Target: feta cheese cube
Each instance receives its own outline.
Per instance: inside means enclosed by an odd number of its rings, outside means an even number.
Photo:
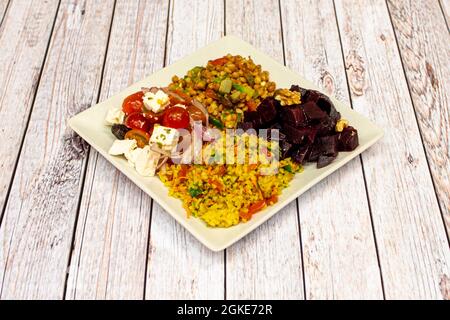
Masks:
[[[135,161],[135,166],[136,170],[140,175],[148,177],[149,176],[154,176],[155,174],[158,163],[161,156],[160,154],[156,152],[151,150],[149,146],[145,146],[142,150],[138,155]]]
[[[172,151],[178,143],[179,138],[179,134],[178,130],[171,128],[159,125],[155,125],[152,135],[150,139],[150,143],[154,143],[161,149],[168,151]]]
[[[156,93],[148,92],[145,93],[143,97],[143,102],[146,109],[154,112],[157,113],[163,110],[168,105],[169,101],[169,97],[164,91],[160,90],[159,89]]]
[[[116,107],[109,109],[106,116],[105,121],[107,125],[119,124],[123,123],[125,116],[125,114],[120,107]]]
[[[119,155],[126,154],[132,151],[137,148],[137,144],[136,140],[127,139],[123,140],[117,140],[119,139],[115,140],[111,147],[110,146],[109,153],[111,155]]]

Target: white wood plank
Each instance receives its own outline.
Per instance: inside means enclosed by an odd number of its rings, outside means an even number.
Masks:
[[[224,254],[212,252],[201,244],[186,231],[158,205],[154,201],[152,216],[146,294],[146,299],[222,299],[224,295]],[[223,34],[223,1],[219,0],[185,1],[176,0],[171,2],[167,49],[167,64],[170,64],[212,41],[220,38]]]
[[[56,13],[58,1],[13,1],[9,6],[8,11],[3,20],[0,31],[0,110],[3,121],[1,128],[2,136],[9,143],[4,143],[0,149],[0,167],[2,171],[0,178],[0,209],[4,209],[5,200],[17,160],[20,145],[22,141],[32,103],[45,55]],[[3,11],[6,7],[7,1],[2,1],[0,7],[0,20],[3,16]]]
[[[65,0],[61,4],[50,46],[47,60],[43,72],[13,184],[0,231],[0,272],[1,298],[42,298],[59,299],[63,297],[67,265],[71,247],[71,243],[85,161],[87,146],[66,125],[68,118],[94,103],[97,99],[114,1],[83,1]]]
[[[275,216],[249,235],[231,247],[227,250],[226,275],[227,299],[304,299],[304,293],[299,229],[296,203],[293,202]],[[283,62],[283,53],[279,6],[276,0],[269,1],[226,1],[226,26],[227,34],[233,34],[251,43],[278,61]]]
[[[445,17],[445,19],[447,23],[447,29],[448,31],[450,20],[450,0],[439,0],[443,13]]]
[[[0,3],[0,28],[3,21],[4,16],[5,17],[6,10],[8,6],[9,0],[1,0]]]
[[[95,151],[91,151],[87,169],[86,178],[69,275],[66,298],[75,299],[142,299],[144,294],[145,272],[149,226],[151,213],[151,199]],[[119,0],[116,4],[100,96],[102,100],[150,74],[163,66],[168,6],[168,1],[134,2]]]
[[[364,165],[380,260],[386,298],[443,298],[442,280],[449,278],[450,253],[442,220],[432,182],[400,59],[394,34],[385,2],[379,1],[362,1],[336,1],[336,9],[354,108],[367,116],[384,128],[385,132],[384,139],[362,155]]]
[[[306,295],[307,299],[379,299],[383,297],[381,280],[362,169],[360,159],[355,159],[298,199],[303,252]],[[307,0],[302,1],[284,0],[281,4],[287,66],[318,85],[330,95],[334,95],[340,100],[348,103],[349,99],[344,67],[333,4],[326,0],[317,1]]]
[[[446,28],[446,23],[438,3],[434,1],[419,3],[415,1],[389,1],[388,5],[397,39],[410,90],[428,157],[430,167],[448,234],[450,234],[450,89],[449,77],[450,73],[450,34]]]

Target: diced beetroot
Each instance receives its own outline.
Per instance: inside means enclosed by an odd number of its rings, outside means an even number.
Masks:
[[[307,120],[303,110],[299,105],[295,105],[291,106],[286,106],[281,108],[281,119],[283,123],[288,123],[295,127],[308,125],[307,124]]]
[[[307,161],[312,162],[314,162],[318,160],[319,156],[320,156],[322,151],[321,149],[321,145],[316,143],[316,144],[313,145],[310,152],[308,154]]]
[[[257,111],[260,115],[262,120],[263,125],[267,125],[271,123],[275,120],[276,120],[278,114],[277,111],[276,100],[272,97],[266,97],[260,104],[257,109]]]
[[[314,102],[308,102],[302,105],[301,104],[304,113],[307,119],[311,121],[316,120],[322,120],[328,117],[326,113],[319,108]]]
[[[312,127],[303,127],[297,128],[290,125],[291,124],[284,123],[283,126],[284,133],[285,133],[287,138],[290,142],[295,144],[299,144],[303,142],[305,138],[310,142],[313,142],[315,138],[317,131],[317,129]]]
[[[294,161],[300,164],[302,164],[305,162],[312,147],[312,145],[311,144],[307,144],[293,151],[291,156],[293,160]]]
[[[258,129],[262,127],[263,126],[263,122],[260,115],[257,111],[248,111],[244,112],[244,122],[251,122],[253,126],[254,129]]]
[[[350,126],[348,126],[340,133],[338,135],[338,151],[353,151],[359,144],[358,134],[356,129]]]
[[[326,136],[320,137],[318,142],[321,146],[321,153],[322,155],[333,156],[337,156],[338,152],[337,139],[337,135],[329,135],[331,136]]]
[[[289,153],[291,150],[293,145],[287,141],[286,140],[282,140],[280,143],[281,159],[284,159],[288,157]]]
[[[337,156],[337,155],[332,156],[324,155],[320,155],[317,161],[317,168],[322,168],[330,164]]]
[[[243,122],[238,124],[238,128],[243,130],[246,131],[250,129],[254,129],[253,124],[253,122],[247,121],[248,122]]]

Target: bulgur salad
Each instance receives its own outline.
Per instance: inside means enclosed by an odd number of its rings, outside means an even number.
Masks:
[[[353,151],[358,145],[358,131],[342,118],[329,98],[320,92],[293,85],[289,88],[277,88],[266,72],[250,58],[230,54],[207,62],[206,66],[195,66],[182,77],[174,75],[167,87],[147,87],[126,97],[121,105],[107,110],[105,121],[116,138],[109,150],[110,155],[125,157],[130,165],[143,177],[157,176],[169,188],[169,194],[181,200],[188,216],[200,217],[209,227],[228,227],[250,220],[252,215],[277,202],[282,190],[287,187],[295,174],[302,171],[304,162],[315,162],[318,169],[328,165],[335,159],[340,151]]]

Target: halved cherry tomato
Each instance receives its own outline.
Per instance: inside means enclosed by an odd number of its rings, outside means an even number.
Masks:
[[[173,106],[175,107],[171,107],[165,111],[162,123],[163,125],[164,126],[176,129],[185,128],[189,126],[190,119],[189,121],[189,114],[187,110],[181,107],[179,107]]]
[[[135,112],[142,112],[143,108],[143,99],[142,99],[144,94],[141,90],[125,98],[122,105],[122,109],[124,113],[128,115]]]
[[[191,118],[195,121],[201,121],[204,123],[206,123],[206,115],[197,107],[193,105],[189,105],[186,109],[188,112]]]
[[[216,65],[221,65],[225,64],[228,60],[228,58],[226,57],[221,57],[223,58],[219,58],[211,61],[211,64]]]
[[[132,129],[125,134],[125,139],[129,139],[132,140],[132,139],[136,140],[138,147],[141,148],[146,147],[144,146],[148,145],[150,137],[150,134],[142,130],[136,129]]]
[[[157,113],[155,113],[153,112],[148,110],[143,113],[143,116],[153,124],[157,123],[161,123],[162,122],[163,114],[164,116],[164,111]]]
[[[147,132],[150,130],[153,125],[153,123],[145,117],[142,113],[136,112],[131,114],[130,114],[126,117],[125,121],[125,125],[130,128],[133,129],[139,129],[144,131]]]

